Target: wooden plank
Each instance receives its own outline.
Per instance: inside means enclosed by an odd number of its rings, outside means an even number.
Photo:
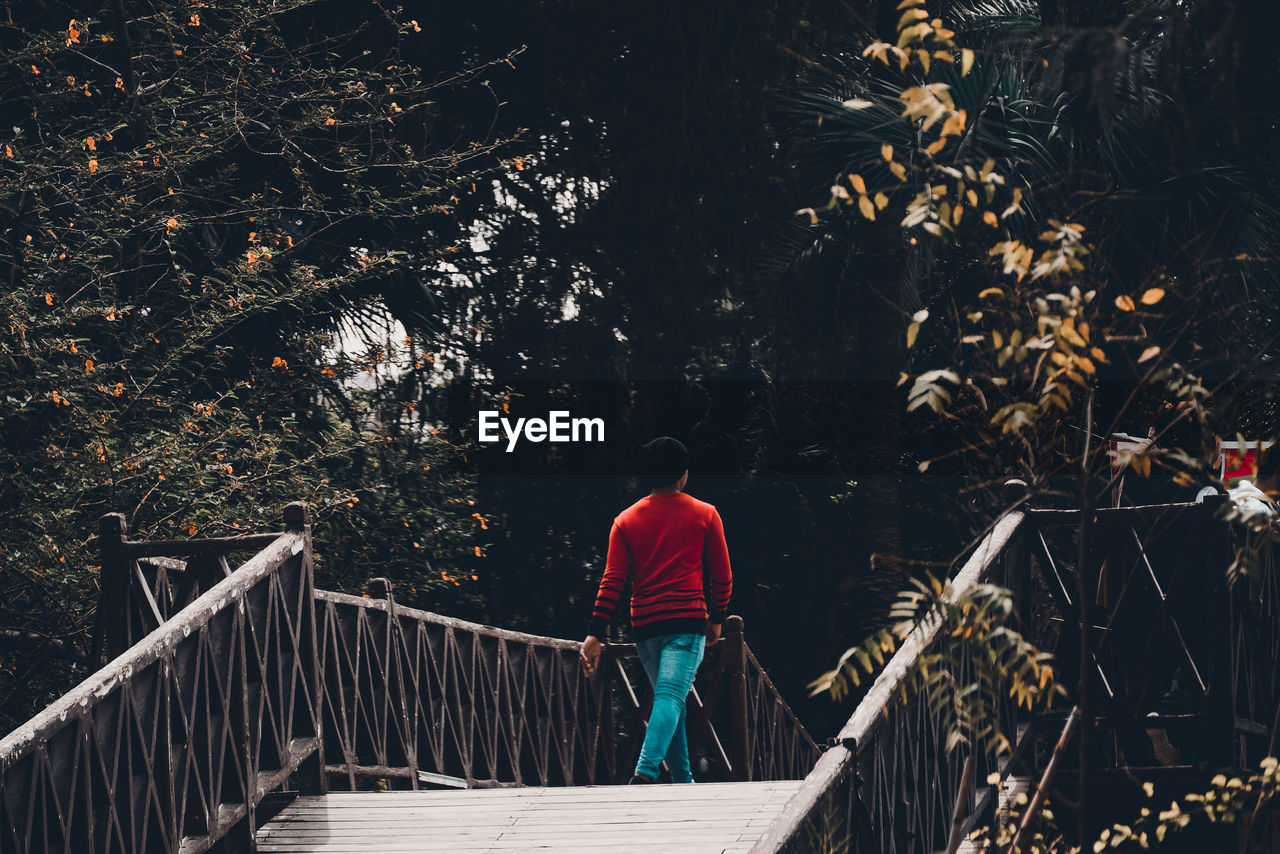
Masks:
[[[547,851],[672,852],[676,854],[723,854],[727,851],[744,852],[763,835],[800,785],[800,781],[714,784],[391,792],[379,793],[346,792],[300,797],[257,832],[257,845],[261,854],[444,854],[479,854],[483,852]]]

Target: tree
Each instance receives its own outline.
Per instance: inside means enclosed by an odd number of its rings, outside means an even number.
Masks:
[[[913,363],[903,375],[908,409],[937,414],[955,439],[951,447],[919,462],[923,472],[943,457],[977,460],[976,468],[998,476],[1021,475],[1048,491],[1056,472],[1072,473],[1083,521],[1078,532],[1077,602],[1092,602],[1098,588],[1089,553],[1090,514],[1112,484],[1111,465],[1147,476],[1163,464],[1183,490],[1214,479],[1199,444],[1109,455],[1103,437],[1150,415],[1159,403],[1178,405],[1152,433],[1188,418],[1207,440],[1216,425],[1233,423],[1237,400],[1209,391],[1214,382],[1250,375],[1259,358],[1273,358],[1274,344],[1244,288],[1255,288],[1274,298],[1274,210],[1254,189],[1272,178],[1219,133],[1227,119],[1198,88],[1206,76],[1185,66],[1191,10],[1156,4],[1117,18],[1110,3],[1091,7],[1100,17],[1088,31],[1013,36],[1002,26],[983,20],[995,3],[956,16],[995,41],[959,49],[955,35],[918,0],[904,0],[896,42],[873,41],[848,81],[852,97],[829,98],[819,117],[843,154],[826,205],[837,224],[822,230],[827,241],[889,218],[900,228],[911,292],[923,306],[901,305]],[[1081,608],[1077,706],[1088,719],[1092,625]],[[1079,840],[1089,839],[1087,727],[1080,732]],[[820,229],[824,220],[813,207],[797,212]]]
[[[0,85],[5,89],[1,199],[5,322],[0,330],[0,571],[3,683],[2,717],[19,719],[47,691],[60,691],[79,664],[97,588],[93,535],[99,513],[123,510],[136,536],[172,538],[274,528],[283,503],[305,498],[317,516],[318,563],[326,584],[347,588],[390,568],[413,593],[471,577],[487,538],[460,452],[432,435],[412,401],[396,396],[404,374],[434,358],[415,337],[433,317],[421,276],[454,248],[432,237],[429,225],[448,216],[454,190],[494,163],[496,141],[437,109],[437,101],[472,98],[490,61],[465,68],[433,67],[431,36],[420,23],[379,5],[300,0],[265,5],[234,1],[217,5],[14,5],[1,29]],[[404,325],[379,321],[390,310]]]

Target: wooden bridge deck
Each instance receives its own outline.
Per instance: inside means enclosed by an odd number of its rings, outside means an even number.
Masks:
[[[301,796],[257,832],[260,854],[448,852],[455,854],[528,851],[607,851],[613,854],[668,852],[675,854],[744,854],[758,841],[802,781],[678,785],[612,786],[332,793],[322,796]]]

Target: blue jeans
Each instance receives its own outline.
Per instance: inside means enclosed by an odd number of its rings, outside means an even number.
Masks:
[[[705,636],[700,633],[662,635],[637,642],[637,654],[654,689],[654,700],[645,737],[635,773],[657,780],[660,762],[665,758],[673,783],[692,783],[685,725],[686,699],[691,689],[696,671],[705,653]]]

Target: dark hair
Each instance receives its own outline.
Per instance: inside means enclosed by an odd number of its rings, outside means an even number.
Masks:
[[[666,436],[661,436],[650,441],[642,447],[642,454],[638,472],[641,485],[648,490],[669,486],[675,483],[689,467],[689,455],[686,447],[679,440]]]

